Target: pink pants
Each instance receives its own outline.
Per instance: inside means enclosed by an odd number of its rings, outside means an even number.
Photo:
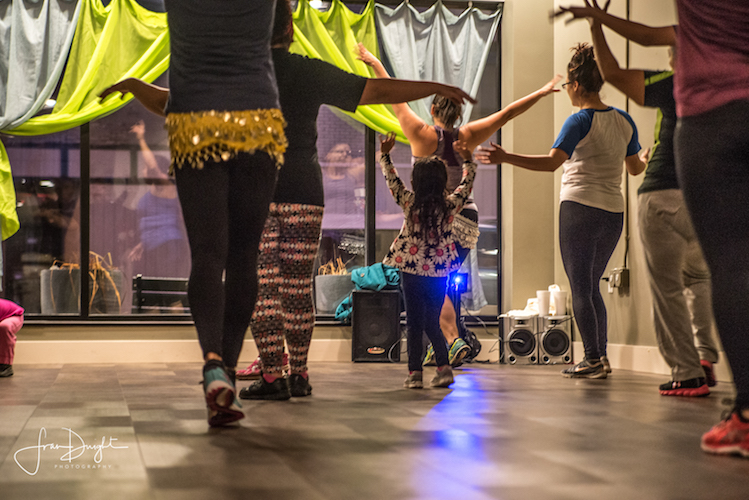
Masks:
[[[0,322],[0,364],[5,364],[12,365],[13,363],[16,340],[16,333],[22,328],[24,319],[23,316],[12,316]]]

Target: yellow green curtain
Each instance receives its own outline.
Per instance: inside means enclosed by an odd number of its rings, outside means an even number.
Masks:
[[[5,148],[0,141],[0,234],[4,240],[16,233],[19,229],[20,225],[16,210],[16,198],[12,175],[8,158]]]
[[[321,12],[311,7],[308,0],[299,0],[294,17],[294,42],[291,47],[291,52],[324,60],[346,71],[370,78],[375,76],[371,68],[356,58],[356,45],[361,41],[373,54],[378,55],[378,44],[375,23],[375,1],[370,0],[361,14],[357,14],[348,9],[341,0],[333,0],[330,9],[326,12]],[[389,131],[395,131],[398,135],[398,141],[408,143],[390,106],[380,105],[360,106],[354,114],[346,113],[354,119],[383,134]]]
[[[98,0],[82,0],[83,4],[65,72],[62,81],[56,104],[51,114],[34,117],[14,129],[3,131],[9,134],[27,136],[54,133],[70,129],[112,113],[132,100],[132,94],[123,99],[118,96],[111,96],[103,102],[99,102],[98,95],[102,90],[123,79],[133,77],[152,82],[168,68],[170,51],[166,14],[152,12],[142,7],[134,0],[114,0],[106,7]]]

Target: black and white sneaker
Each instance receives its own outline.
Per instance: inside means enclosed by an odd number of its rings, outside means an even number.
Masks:
[[[272,382],[268,382],[262,375],[261,378],[249,386],[240,390],[239,394],[239,398],[253,400],[271,400],[282,401],[290,399],[291,395],[288,380],[284,377],[278,377]]]
[[[579,363],[571,367],[565,369],[561,371],[562,375],[568,378],[578,378],[599,379],[603,379],[607,378],[607,374],[602,363],[601,363],[600,359],[593,362],[586,359],[584,359]]]

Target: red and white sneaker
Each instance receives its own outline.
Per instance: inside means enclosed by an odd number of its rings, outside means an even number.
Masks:
[[[236,380],[255,380],[260,378],[262,373],[262,362],[259,356],[246,369],[238,370],[236,372]],[[288,353],[283,353],[283,369],[284,373],[288,373],[290,371]]]
[[[702,436],[701,445],[702,450],[706,452],[716,454],[739,455],[749,459],[749,422],[742,419],[738,414],[739,410],[735,409],[728,418],[717,424],[709,431]]]

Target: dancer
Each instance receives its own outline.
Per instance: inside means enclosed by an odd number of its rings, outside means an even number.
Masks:
[[[673,53],[675,49],[676,31],[673,26],[649,27],[610,15],[596,4],[580,8],[562,8],[559,12],[571,12],[575,18],[587,17],[591,23],[591,30],[597,63],[603,78],[641,106],[657,107],[658,111],[656,140],[642,184],[638,191],[638,214],[640,233],[644,249],[653,301],[655,331],[660,352],[671,368],[672,380],[659,387],[661,395],[690,396],[707,396],[716,382],[712,365],[718,361],[718,351],[712,333],[713,323],[709,274],[677,181],[673,147],[673,137],[676,124],[676,107],[673,95]],[[654,40],[670,43],[672,71],[647,71],[621,68],[609,48],[602,30],[602,24],[609,26],[623,36],[639,44],[647,44]]]
[[[314,260],[319,247],[324,203],[323,176],[317,157],[317,115],[322,104],[330,104],[353,113],[358,105],[401,102],[425,97],[437,93],[459,103],[472,98],[458,88],[435,83],[382,79],[368,79],[345,72],[325,62],[288,53],[293,39],[292,11],[288,2],[279,2],[276,14],[273,42],[273,54],[282,106],[288,125],[286,132],[290,142],[285,165],[281,170],[262,244],[260,265],[261,281],[260,299],[250,326],[262,360],[263,377],[239,393],[241,398],[282,400],[311,394],[307,365],[307,357],[314,325],[312,286]],[[288,348],[289,378],[283,378],[283,353],[284,337]],[[300,94],[299,84],[309,91]]]
[[[678,120],[675,137],[675,149],[678,178],[692,221],[711,273],[714,315],[726,357],[732,371],[736,388],[735,403],[727,418],[702,436],[702,450],[712,453],[740,455],[749,459],[749,338],[745,324],[745,310],[749,294],[749,149],[749,84],[749,3],[706,0],[699,2],[677,0],[679,27],[677,31],[677,53],[674,86]]]
[[[568,118],[548,155],[531,156],[508,153],[496,144],[477,152],[476,157],[483,163],[508,163],[534,171],[553,172],[564,163],[560,198],[559,233],[562,262],[570,282],[574,314],[585,350],[585,357],[579,364],[561,371],[564,376],[575,378],[606,378],[610,370],[606,357],[607,321],[605,305],[600,292],[600,279],[615,248],[622,230],[624,203],[620,188],[623,161],[630,174],[636,175],[645,170],[645,163],[637,154],[640,149],[635,123],[626,112],[603,104],[599,94],[603,81],[595,61],[593,47],[579,43],[568,66],[567,82],[563,84],[573,105],[582,109]]]
[[[262,253],[259,264],[261,293],[251,327],[262,360],[239,372],[242,377],[252,377],[261,363],[264,376],[258,385],[243,389],[241,396],[253,399],[287,399],[291,395],[299,397],[311,394],[306,363],[314,321],[312,294],[312,279],[314,258],[318,249],[324,202],[321,168],[317,159],[317,115],[322,104],[330,104],[353,112],[358,105],[397,102],[422,98],[437,93],[459,102],[473,99],[457,87],[428,82],[381,79],[368,79],[345,72],[326,62],[288,53],[293,38],[292,10],[288,0],[279,0],[276,9],[272,42],[272,55],[287,126],[286,132],[289,142],[284,165],[280,172],[261,246]],[[127,79],[104,91],[102,97],[114,92],[131,93],[151,111],[161,115],[170,90],[133,79]],[[283,344],[284,336],[289,344],[291,374],[287,383],[283,376]],[[309,92],[299,93],[299,86],[302,82]]]
[[[431,109],[434,126],[427,125],[407,104],[396,104],[392,106],[402,128],[411,145],[412,155],[417,158],[437,155],[446,162],[448,170],[448,190],[454,190],[459,184],[462,174],[462,160],[459,154],[452,149],[453,142],[459,140],[465,143],[467,148],[472,151],[479,145],[486,141],[506,123],[529,109],[543,97],[559,90],[553,87],[562,77],[558,76],[537,91],[512,103],[507,107],[488,116],[459,126],[461,118],[461,107],[441,96],[435,96]],[[476,244],[479,236],[478,219],[478,208],[474,201],[470,198],[456,218],[454,230],[461,265]],[[460,336],[455,309],[450,297],[446,295],[440,314],[440,326],[445,340],[449,346],[449,358],[451,366],[458,366],[471,349]],[[389,79],[389,74],[381,62],[360,43],[359,47],[359,59],[372,67],[377,77]],[[434,346],[429,346],[424,363],[432,364],[434,360]]]
[[[245,417],[236,396],[233,375],[257,296],[257,258],[260,239],[274,190],[277,172],[286,144],[270,50],[270,42],[275,1],[248,2],[243,0],[225,0],[219,3],[199,0],[165,0],[171,42],[170,91],[165,110],[172,162],[192,258],[188,296],[205,363],[203,371],[205,397],[209,412],[208,421],[211,426],[222,426]]]
[[[414,163],[412,175],[413,191],[409,191],[398,176],[389,154],[395,143],[395,134],[391,132],[381,142],[381,167],[389,188],[396,202],[404,211],[404,222],[399,234],[391,245],[383,263],[400,269],[402,286],[405,298],[408,334],[407,341],[409,374],[404,383],[404,387],[414,389],[423,388],[423,335],[426,334],[434,347],[437,371],[431,382],[432,387],[448,387],[454,380],[446,345],[439,330],[439,313],[444,300],[448,276],[460,266],[457,249],[452,232],[455,215],[459,213],[470,196],[477,166],[472,160],[472,153],[463,141],[457,141],[451,145],[464,160],[462,178],[457,188],[447,196],[448,173],[445,162],[436,155],[417,159]]]

